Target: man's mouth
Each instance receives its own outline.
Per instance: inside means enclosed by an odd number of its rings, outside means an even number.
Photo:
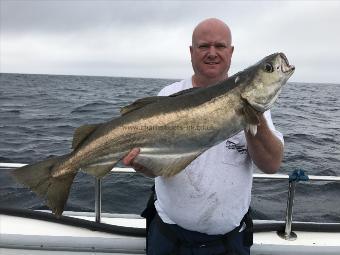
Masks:
[[[210,65],[215,65],[220,63],[217,62],[205,62],[205,64]]]

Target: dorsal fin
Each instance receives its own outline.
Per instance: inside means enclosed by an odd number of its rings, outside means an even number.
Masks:
[[[245,105],[242,110],[243,113],[247,124],[246,125],[246,130],[251,132],[250,133],[254,136],[255,136],[257,132],[257,126],[258,126],[260,122],[258,114],[260,114],[248,104],[245,104]]]
[[[194,87],[196,88],[191,88],[180,91],[173,94],[169,95],[169,97],[174,97],[190,93],[198,90],[202,88]]]
[[[190,93],[199,89],[201,88],[190,88],[170,95],[168,96],[155,96],[142,98],[137,100],[131,104],[123,107],[121,108],[120,112],[122,116],[130,112],[140,109],[149,104],[151,104],[159,101],[164,98],[169,97],[174,97]]]
[[[100,126],[102,125],[100,124],[92,124],[88,125],[85,125],[81,126],[75,130],[72,145],[72,149],[76,149],[81,143],[83,141]]]
[[[132,103],[132,104],[125,106],[120,109],[120,112],[122,116],[130,112],[134,111],[143,107],[149,104],[154,103],[165,97],[163,96],[151,96],[153,97],[148,97],[139,99]]]

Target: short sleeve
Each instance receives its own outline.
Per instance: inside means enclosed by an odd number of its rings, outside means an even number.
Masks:
[[[282,143],[283,145],[284,143],[283,134],[277,130],[276,129],[272,121],[271,114],[270,110],[269,110],[265,112],[264,115],[265,118],[268,126],[273,133]]]

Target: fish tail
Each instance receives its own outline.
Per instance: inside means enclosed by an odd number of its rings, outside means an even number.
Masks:
[[[47,200],[47,205],[57,217],[61,216],[65,206],[73,180],[76,174],[76,172],[71,173],[64,175],[56,177],[52,177],[52,170],[55,165],[66,159],[70,155],[65,155],[63,156],[55,157],[30,165],[29,165],[13,170],[11,174],[18,182],[29,188],[39,195]]]

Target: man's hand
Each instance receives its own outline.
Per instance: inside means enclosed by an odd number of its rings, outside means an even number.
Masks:
[[[123,164],[124,164],[127,166],[131,166],[135,171],[139,172],[148,177],[154,178],[155,177],[156,177],[151,171],[147,169],[143,166],[137,163],[133,162],[140,152],[140,149],[138,148],[133,148],[122,160]]]

